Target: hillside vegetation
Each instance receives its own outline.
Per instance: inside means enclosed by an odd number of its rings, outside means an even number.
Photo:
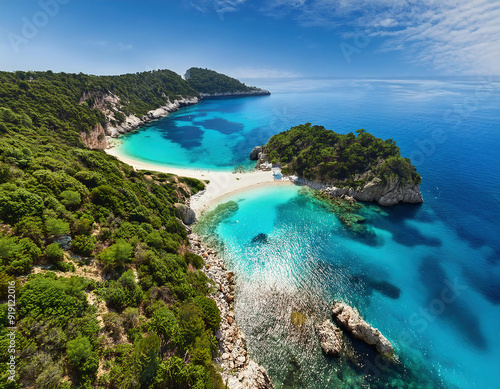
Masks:
[[[356,130],[357,135],[350,133],[344,135],[326,129],[322,126],[315,126],[308,123],[291,128],[279,134],[272,136],[265,147],[265,152],[273,163],[282,163],[284,174],[296,174],[307,179],[320,182],[333,183],[337,186],[356,187],[363,186],[373,178],[378,176],[384,183],[395,178],[404,184],[409,183],[420,184],[421,178],[409,159],[401,157],[400,149],[392,139],[384,140],[377,138],[364,130]]]
[[[186,74],[187,83],[194,89],[203,94],[221,94],[242,92],[246,92],[250,93],[254,92],[270,93],[255,87],[250,87],[234,78],[216,72],[212,70],[199,68],[189,68]]]
[[[124,101],[123,112],[143,113],[164,101],[164,95],[170,97],[197,93],[178,76],[168,70],[113,77],[103,77],[47,72],[0,72],[0,302],[0,361],[4,367],[10,356],[8,327],[16,327],[16,380],[9,382],[7,368],[0,371],[2,388],[224,388],[212,360],[218,350],[214,334],[220,323],[219,311],[214,301],[206,297],[211,287],[210,281],[199,269],[203,264],[202,258],[189,252],[186,230],[174,205],[205,186],[197,180],[183,180],[168,174],[134,171],[131,167],[100,151],[85,149],[78,133],[104,120],[102,113],[95,106],[99,92],[112,91]],[[16,307],[9,310],[6,287],[15,283]],[[81,101],[84,91],[89,97]]]

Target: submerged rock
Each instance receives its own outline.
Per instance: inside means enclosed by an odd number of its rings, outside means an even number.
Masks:
[[[326,354],[331,356],[338,357],[340,353],[342,345],[342,334],[341,330],[337,327],[331,322],[331,321],[327,320],[322,323],[316,327],[316,329],[322,348]]]
[[[259,233],[259,234],[253,237],[251,242],[254,243],[268,243],[268,238],[266,234],[264,233]]]
[[[393,347],[389,341],[381,334],[379,330],[371,326],[362,318],[357,310],[344,303],[338,302],[332,308],[332,313],[337,323],[352,335],[370,345],[375,346],[378,352],[387,356],[393,355]]]

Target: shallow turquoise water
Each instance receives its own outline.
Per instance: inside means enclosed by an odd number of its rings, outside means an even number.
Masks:
[[[498,388],[498,362],[500,358],[500,254],[498,218],[500,207],[500,88],[497,80],[454,80],[291,80],[285,84],[266,81],[257,85],[271,89],[273,96],[265,97],[206,101],[178,112],[126,137],[121,149],[130,156],[159,163],[202,168],[232,170],[235,165],[248,163],[247,156],[254,145],[265,143],[270,136],[295,124],[312,122],[343,133],[363,128],[377,136],[396,140],[404,156],[410,157],[423,177],[422,190],[425,202],[422,206],[403,205],[385,209],[388,217],[371,210],[368,223],[371,233],[361,238],[346,231],[334,216],[294,186],[248,192],[238,196],[239,211],[215,230],[225,245],[225,254],[240,277],[236,311],[237,319],[250,339],[250,351],[270,372],[278,386],[317,388],[367,384],[400,387],[415,383],[418,375],[448,387],[471,388]],[[323,357],[310,330],[298,331],[289,325],[291,310],[303,310],[309,319],[326,317],[329,302],[339,297],[353,304],[395,344],[402,365],[383,367],[370,352],[355,344],[358,355],[336,362]],[[258,233],[268,234],[268,243],[251,243]],[[417,370],[419,365],[429,368],[425,372]],[[395,296],[393,286],[400,290],[399,297]]]

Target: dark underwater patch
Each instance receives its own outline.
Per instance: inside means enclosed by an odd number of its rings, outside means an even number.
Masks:
[[[420,205],[401,204],[387,209],[390,217],[373,220],[373,224],[378,228],[383,229],[389,232],[393,235],[393,240],[400,244],[404,245],[408,247],[413,247],[419,245],[423,245],[431,247],[438,247],[442,245],[442,241],[436,238],[424,236],[417,228],[410,226],[406,223],[406,220],[418,219],[418,214],[423,214],[420,210]],[[428,216],[421,216],[425,218]]]
[[[268,243],[268,236],[264,233],[260,233],[258,234],[252,238],[251,242],[254,243]]]
[[[487,349],[487,341],[481,330],[478,319],[464,303],[460,298],[460,291],[457,292],[453,301],[443,301],[443,295],[448,296],[451,300],[452,292],[449,285],[453,285],[453,281],[449,280],[445,272],[438,262],[438,259],[434,257],[428,257],[423,260],[420,269],[420,280],[427,290],[427,305],[424,310],[432,317],[445,319],[457,329],[470,344],[480,349]]]
[[[190,149],[201,146],[201,142],[203,134],[203,131],[199,127],[195,126],[182,126],[178,127],[174,125],[171,125],[167,128],[161,129],[162,137],[180,145],[182,147],[186,149]]]
[[[242,123],[232,122],[225,119],[219,118],[210,119],[201,121],[196,123],[202,125],[205,129],[214,130],[226,135],[234,134],[240,132],[244,129],[244,125]]]
[[[401,289],[385,280],[378,280],[374,278],[364,275],[357,275],[352,277],[352,282],[356,284],[363,283],[366,295],[371,295],[374,290],[392,299],[399,299],[401,293]]]

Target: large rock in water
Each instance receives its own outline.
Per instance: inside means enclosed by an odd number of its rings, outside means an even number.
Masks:
[[[332,308],[332,313],[335,318],[336,322],[355,337],[370,345],[375,346],[378,352],[387,356],[392,356],[394,351],[390,342],[382,335],[378,329],[372,327],[362,318],[357,310],[344,303],[338,302]]]
[[[260,146],[255,146],[249,156],[250,160],[257,160],[259,155],[262,151],[262,147]]]
[[[340,353],[342,345],[342,335],[341,330],[337,327],[331,322],[331,321],[327,320],[322,323],[316,327],[316,331],[321,344],[322,348],[326,354],[331,356],[338,357]]]
[[[178,203],[174,205],[177,210],[179,210],[181,218],[184,223],[184,224],[188,225],[192,224],[196,222],[196,215],[193,209],[192,209],[184,204]]]

